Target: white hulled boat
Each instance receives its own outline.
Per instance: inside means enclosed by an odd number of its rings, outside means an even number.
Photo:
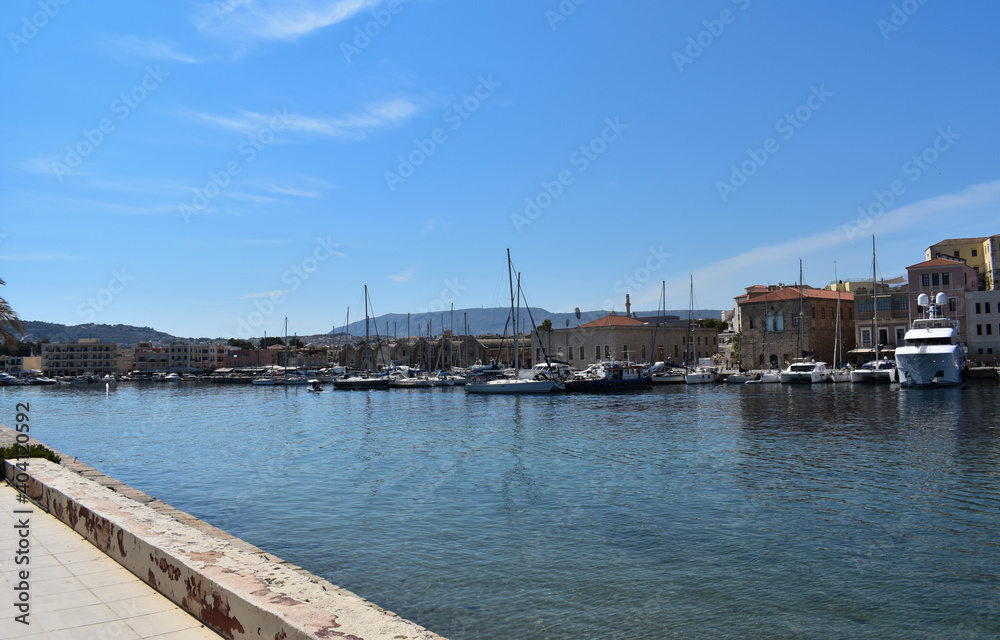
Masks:
[[[830,382],[830,375],[825,362],[807,361],[797,360],[790,364],[780,375],[780,382],[783,384],[810,384]]]
[[[853,383],[888,383],[899,382],[899,378],[897,370],[897,364],[895,360],[887,359],[882,358],[872,362],[866,363],[859,368],[855,369],[850,372],[850,381]]]
[[[932,304],[926,293],[918,296],[918,305],[924,309],[925,316],[914,320],[904,337],[905,345],[896,349],[896,360],[903,384],[926,387],[953,386],[963,384],[967,375],[966,348],[959,340],[959,326],[955,320],[941,316],[941,307],[948,302],[947,295],[940,291]]]
[[[504,376],[491,379],[484,379],[491,374],[477,376],[469,380],[465,386],[465,391],[469,393],[486,394],[512,394],[535,393],[548,393],[565,390],[565,386],[561,380],[549,378],[549,373],[555,373],[556,369],[546,368],[545,379],[529,379],[521,378],[519,372],[519,356],[520,348],[514,348],[514,375],[510,377]],[[508,270],[511,292],[511,319],[515,328],[519,326],[518,316],[519,306],[515,309],[513,270],[508,248],[507,252],[508,264]],[[514,330],[515,345],[519,342],[518,329]],[[521,295],[520,278],[518,274],[518,301]],[[545,363],[551,367],[551,363]],[[530,317],[530,306],[528,310]]]

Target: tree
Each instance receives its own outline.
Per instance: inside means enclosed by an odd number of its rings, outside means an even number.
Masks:
[[[0,297],[0,339],[5,345],[13,347],[17,344],[19,334],[23,335],[26,330],[24,322],[20,319],[6,300]],[[5,285],[4,281],[0,278],[0,285]]]
[[[285,346],[285,342],[279,337],[267,337],[261,339],[260,344],[260,348],[265,349],[272,345]]]
[[[253,343],[248,340],[235,338],[230,338],[227,345],[241,349],[250,350],[254,349]]]
[[[552,330],[552,322],[550,319],[546,319],[539,325],[539,329],[543,331],[547,331],[547,332]]]

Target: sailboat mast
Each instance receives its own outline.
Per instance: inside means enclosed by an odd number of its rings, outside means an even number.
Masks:
[[[510,257],[510,252],[508,247],[507,252],[509,281],[511,301],[511,319],[514,323],[514,333],[517,334],[517,328],[515,312],[515,303],[513,283],[513,278],[512,267]],[[515,359],[515,371],[517,368],[517,358],[518,356],[516,347],[515,349],[514,355]]]
[[[838,352],[842,355],[841,340],[841,296],[840,285],[837,271],[836,260],[835,262],[835,285],[838,293],[837,300],[836,322],[835,335],[834,366],[835,368],[839,368]]]
[[[876,282],[876,267],[875,244],[875,237],[873,234],[872,239],[873,254],[872,265],[872,303],[873,307],[872,312],[872,346],[873,360],[879,360],[877,333],[877,305]]]
[[[694,338],[693,309],[694,304],[693,295],[693,274],[690,274],[689,313],[689,333],[685,360],[690,369],[694,363],[694,352],[693,348]]]
[[[370,371],[370,339],[369,330],[368,296],[367,285],[364,285],[365,307],[365,315],[366,317],[365,322],[366,326],[365,355],[365,365],[366,371]]]
[[[799,357],[803,359],[805,358],[803,350],[803,329],[804,317],[803,288],[802,265],[802,261],[800,257],[799,292],[799,322],[798,339]]]
[[[520,322],[520,300],[521,296],[520,279],[520,274],[519,271],[516,275],[517,285],[517,299],[515,328],[516,338],[516,362],[515,369],[519,370],[520,365],[521,343],[522,325]]]

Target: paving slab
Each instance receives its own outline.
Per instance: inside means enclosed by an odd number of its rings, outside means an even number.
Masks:
[[[150,587],[69,527],[33,504],[19,502],[17,490],[5,483],[0,483],[0,640],[16,638],[35,639],[145,639],[174,637],[189,640],[217,640],[221,637],[174,603]],[[20,594],[27,592],[29,607],[24,625],[15,618],[23,613],[14,606]],[[27,553],[17,556],[22,533],[27,530]],[[16,564],[19,557],[28,557],[28,563]],[[27,571],[27,579],[23,581],[21,571]],[[26,584],[28,589],[17,589]]]

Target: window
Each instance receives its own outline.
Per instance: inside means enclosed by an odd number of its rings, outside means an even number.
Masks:
[[[929,274],[922,274],[921,279],[921,283],[923,287],[926,287],[930,285],[929,276]]]
[[[774,331],[774,314],[770,311],[766,312],[765,325],[765,332],[770,332]]]
[[[945,285],[950,285],[950,274],[948,273],[943,273],[941,274],[942,280],[942,284]]]
[[[985,312],[986,314],[990,314],[991,313],[990,302],[985,302]]]
[[[937,287],[940,283],[940,277],[938,273],[934,273],[933,275],[932,273],[932,284]]]
[[[582,360],[586,359],[585,358],[585,349],[583,345],[582,344],[579,348],[579,358]]]
[[[826,319],[826,309],[824,306],[821,310],[821,319]]]
[[[782,311],[778,311],[775,318],[775,331],[783,331],[784,326],[783,315]]]
[[[601,357],[601,348],[598,344],[595,348],[595,361],[600,361]]]
[[[992,335],[992,324],[987,324],[986,327],[986,335]]]
[[[950,298],[949,301],[949,311],[953,312],[957,311],[957,298]]]
[[[862,329],[862,344],[868,345],[871,344],[871,331],[868,329]]]
[[[605,345],[604,347],[605,353],[605,359],[609,359],[611,358],[611,354],[609,345]]]
[[[971,255],[972,257],[976,257],[978,255],[977,250],[978,249],[972,249],[971,251]]]
[[[959,250],[955,250],[954,253],[954,257],[960,257],[960,252]]]
[[[976,304],[975,302],[975,312],[976,314],[980,314],[981,312],[981,303],[977,302]]]
[[[902,344],[904,340],[905,333],[905,329],[897,328],[896,331],[896,344]]]
[[[622,349],[623,357],[624,360],[629,360],[629,350],[628,345],[623,345]]]
[[[877,300],[877,310],[882,311],[889,311],[891,302],[889,298],[885,298]]]
[[[641,345],[641,354],[640,358],[643,360],[647,359],[646,358],[646,345],[645,344]]]

